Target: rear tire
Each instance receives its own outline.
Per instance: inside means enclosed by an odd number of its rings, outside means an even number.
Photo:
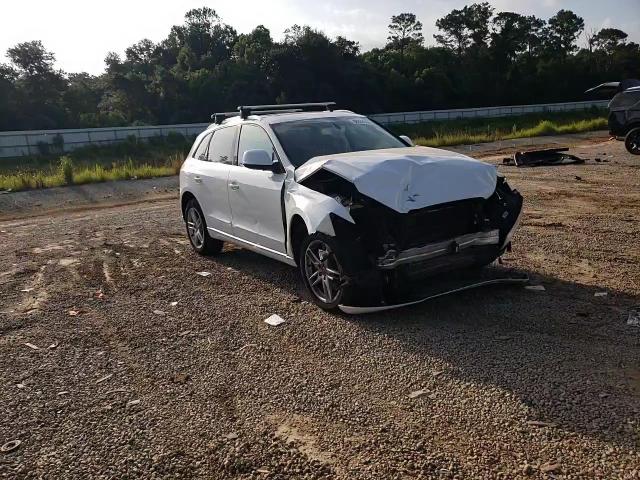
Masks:
[[[185,207],[184,216],[187,234],[193,249],[199,254],[205,256],[215,255],[220,253],[223,247],[223,241],[213,238],[209,235],[204,215],[197,201],[192,198]]]
[[[640,126],[639,128],[635,128],[630,131],[625,138],[625,146],[628,152],[635,155],[640,155]]]

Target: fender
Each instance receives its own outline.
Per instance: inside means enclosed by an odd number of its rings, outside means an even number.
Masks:
[[[295,215],[299,215],[304,221],[309,234],[320,232],[331,236],[335,236],[335,232],[331,219],[331,214],[336,215],[353,224],[355,223],[347,208],[333,198],[301,185],[292,181],[285,189],[284,200],[284,206],[286,215],[287,229],[287,250],[291,253],[291,223],[292,219]]]

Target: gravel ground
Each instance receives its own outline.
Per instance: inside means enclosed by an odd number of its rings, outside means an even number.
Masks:
[[[294,269],[246,251],[229,247],[217,258],[205,259],[191,253],[175,201],[159,200],[147,203],[0,222],[0,444],[20,439],[17,449],[0,454],[0,478],[339,478],[343,479],[480,478],[640,478],[640,327],[626,324],[631,308],[640,304],[640,160],[625,153],[620,143],[610,142],[575,149],[589,159],[586,165],[529,169],[499,167],[526,196],[526,216],[505,264],[527,272],[545,291],[506,287],[473,291],[407,309],[360,317],[324,313],[306,301]],[[262,321],[275,312],[287,320],[275,328]]]

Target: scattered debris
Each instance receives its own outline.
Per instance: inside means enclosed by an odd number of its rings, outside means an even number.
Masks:
[[[603,399],[608,397],[611,395],[607,394],[609,393],[603,392],[599,394],[599,398]]]
[[[19,440],[13,440],[4,444],[0,447],[0,451],[4,453],[9,453],[14,451],[18,449],[20,446],[22,442]]]
[[[57,348],[59,344],[57,343],[53,343],[48,346],[48,349],[52,350]]]
[[[560,469],[560,464],[558,463],[545,463],[540,467],[540,471],[543,473],[551,473],[556,471]]]
[[[26,385],[22,383],[18,383],[17,385],[16,383],[16,387],[19,389],[23,389],[27,386]]]
[[[421,390],[414,391],[410,393],[409,393],[408,397],[411,399],[414,399],[419,397],[427,393],[427,390],[425,389],[419,389]]]
[[[445,372],[443,371],[433,371],[432,373],[433,377],[437,377],[443,374]]]
[[[102,300],[106,298],[106,296],[103,292],[102,290],[99,290],[94,293],[94,297],[99,300]]]
[[[604,297],[608,296],[608,292],[596,292],[595,294],[594,292],[594,297]]]
[[[241,347],[236,351],[239,352],[240,352],[246,349],[247,348],[253,347],[257,347],[258,345],[254,343],[250,343],[252,344],[247,344],[242,347]]]
[[[547,422],[541,421],[527,421],[527,424],[530,426],[541,427],[548,427],[552,428],[556,426],[554,423]]]
[[[30,287],[26,288],[19,290],[24,293],[28,293],[34,290],[34,288],[33,287]]]
[[[177,306],[178,302],[176,301],[174,301],[170,303],[170,306],[173,307]]]
[[[525,286],[525,289],[533,291],[544,291],[547,289],[543,286],[545,285],[529,285]]]
[[[61,396],[65,395],[69,393],[69,391],[61,391],[56,395]]]
[[[547,165],[585,164],[585,160],[579,157],[566,153],[570,148],[553,148],[551,149],[545,149],[517,152],[514,154],[513,158],[507,158],[503,159],[503,165],[514,165],[520,167],[531,167]]]
[[[38,350],[41,349],[37,346],[31,343],[28,342],[24,344],[24,345],[34,350]]]
[[[283,324],[281,323],[285,323],[285,319],[276,314],[271,315],[271,316],[264,320],[264,322],[272,326],[277,326]]]
[[[189,374],[185,373],[177,373],[173,375],[172,380],[175,383],[180,384],[184,384],[191,378]]]
[[[270,470],[269,470],[265,468],[258,468],[256,471],[256,473],[264,474],[267,475],[271,473]]]
[[[576,175],[574,176],[577,181],[581,181],[583,180],[582,177]]]
[[[79,311],[75,310],[69,310],[68,313],[69,316],[77,316],[81,313]]]
[[[640,306],[630,310],[629,315],[627,321],[627,325],[632,326],[640,326]]]
[[[129,407],[137,405],[141,403],[141,400],[137,399],[136,400],[132,400],[128,402],[127,402],[126,406]]]
[[[182,332],[178,335],[181,337],[183,337],[188,335],[192,332],[189,330]]]
[[[224,437],[229,440],[234,440],[238,438],[240,436],[235,432],[231,432]]]
[[[113,377],[113,374],[109,374],[101,378],[96,381],[96,384],[99,384]]]
[[[212,273],[207,271],[204,271],[200,272],[196,272],[197,275],[204,277],[208,277],[212,275]]]
[[[155,310],[152,312],[156,315],[160,316],[164,316],[167,314],[163,311],[161,310]]]

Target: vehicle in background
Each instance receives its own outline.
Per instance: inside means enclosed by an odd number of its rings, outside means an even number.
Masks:
[[[585,93],[605,92],[609,92],[613,91],[617,92],[609,104],[609,116],[608,121],[610,134],[619,140],[624,140],[626,149],[631,153],[635,155],[640,155],[640,80],[633,79],[630,79],[619,82],[607,82],[587,90]]]
[[[450,151],[413,146],[409,138],[396,136],[366,117],[346,110],[334,110],[332,103],[239,107],[239,111],[215,116],[226,119],[212,125],[197,138],[180,172],[181,209],[193,250],[201,254],[219,254],[224,242],[230,242],[299,268],[302,279],[316,304],[325,309],[334,309],[341,305],[388,304],[396,301],[397,293],[414,283],[438,273],[483,266],[492,263],[508,249],[522,210],[522,196],[510,187],[494,166]]]

